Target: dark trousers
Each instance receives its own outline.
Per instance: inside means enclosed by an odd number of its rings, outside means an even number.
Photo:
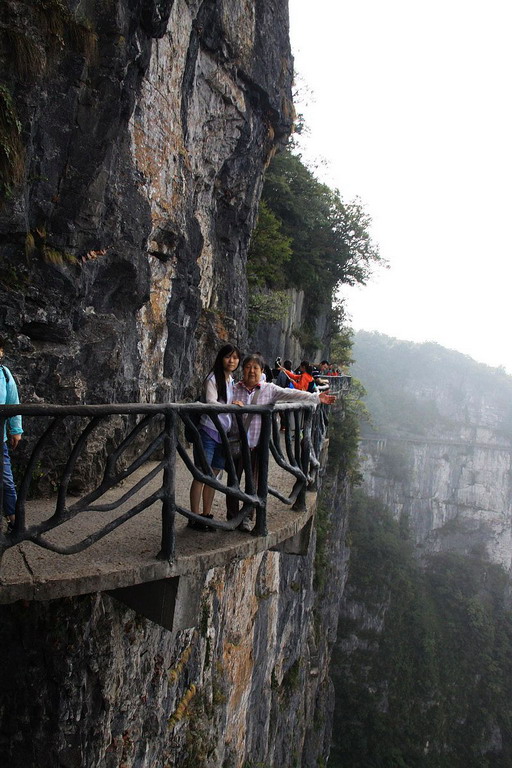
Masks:
[[[252,449],[251,450],[251,465],[253,477],[255,492],[257,492],[258,485],[259,463],[259,453],[257,447]],[[227,519],[230,520],[234,518],[239,514],[240,508],[238,499],[228,495],[226,497]],[[235,466],[237,477],[240,482],[244,467],[241,455],[236,463],[235,461]],[[251,511],[247,519],[252,520],[253,518],[254,510]]]
[[[3,462],[3,513],[6,517],[15,515],[15,510],[17,498],[16,489],[14,482],[12,471],[10,458],[6,441],[4,441],[3,446],[4,461]]]

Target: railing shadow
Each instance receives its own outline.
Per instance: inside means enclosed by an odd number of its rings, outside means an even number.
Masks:
[[[29,542],[56,553],[70,555],[83,551],[155,503],[161,502],[161,547],[158,557],[169,560],[174,557],[176,539],[175,518],[176,512],[191,521],[205,521],[202,517],[176,502],[176,463],[178,455],[191,477],[236,500],[240,507],[237,515],[230,520],[208,520],[208,526],[221,530],[234,530],[255,510],[254,535],[267,534],[266,506],[269,493],[295,509],[304,509],[306,489],[314,486],[319,467],[319,458],[327,427],[327,407],[285,403],[273,405],[244,407],[195,403],[187,404],[172,403],[158,405],[142,404],[78,406],[36,405],[0,406],[0,430],[8,417],[19,414],[25,419],[34,419],[47,423],[28,456],[19,486],[14,528],[11,534],[0,533],[0,559],[6,550],[22,542]],[[41,459],[62,433],[74,435],[59,474],[53,514],[41,521],[27,521],[27,501]],[[100,480],[95,487],[75,498],[72,493],[86,446],[95,434],[109,435],[109,419],[121,417],[125,419],[125,433],[117,445],[107,452]],[[199,432],[193,417],[199,411],[210,416],[220,435],[226,459],[226,481],[214,474],[206,459]],[[77,516],[97,513],[105,520],[79,541],[71,543],[48,538],[49,534]],[[243,418],[244,413],[252,413],[261,419],[261,436],[257,447],[259,470],[256,478]],[[293,485],[289,495],[269,485],[269,456],[290,476]],[[221,413],[232,413],[238,426],[242,458],[235,459],[230,440],[219,419]],[[150,462],[152,468],[124,492],[118,486]],[[191,434],[196,456],[195,464],[183,436],[185,424]],[[114,489],[120,490],[115,499],[102,499]],[[0,482],[0,509],[3,504],[3,486]],[[162,479],[155,489],[154,481],[161,473]],[[0,452],[0,469],[3,473],[3,452]],[[71,430],[68,420],[76,420]],[[122,507],[121,514],[110,519]]]

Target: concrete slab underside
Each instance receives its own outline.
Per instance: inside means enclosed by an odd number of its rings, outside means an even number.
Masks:
[[[197,575],[213,567],[222,566],[236,558],[240,559],[273,548],[300,532],[313,514],[316,504],[316,493],[307,493],[307,511],[294,511],[270,495],[267,510],[268,536],[258,537],[237,531],[198,532],[188,528],[186,518],[176,514],[176,554],[172,562],[157,559],[161,537],[161,503],[157,502],[81,553],[70,555],[62,555],[44,549],[30,542],[21,543],[4,553],[0,574],[0,603],[9,603],[20,599],[33,600],[47,600],[99,591],[111,590],[166,578]],[[45,536],[48,540],[68,545],[82,540],[110,520],[119,517],[125,507],[121,507],[114,512],[83,512]],[[54,500],[36,500],[27,504],[27,526],[46,519],[54,512]],[[182,461],[177,461],[176,500],[181,507],[189,508],[188,496],[191,478]],[[293,485],[293,479],[271,461],[269,482],[287,496]],[[133,484],[153,465],[149,465],[100,499],[103,504],[126,493],[129,483]],[[217,491],[212,511],[217,519],[225,520],[225,496]],[[142,493],[132,498],[126,508],[131,507],[151,492],[146,488]],[[150,487],[154,491],[162,481],[159,474]]]

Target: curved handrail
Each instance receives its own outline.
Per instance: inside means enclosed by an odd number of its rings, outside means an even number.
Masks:
[[[205,520],[175,502],[175,469],[178,455],[192,477],[241,503],[241,510],[231,521],[209,520],[207,525],[220,530],[234,530],[255,508],[256,522],[253,533],[264,536],[267,532],[266,507],[268,494],[272,494],[285,504],[303,508],[307,486],[312,484],[319,465],[318,455],[327,430],[326,407],[291,403],[239,407],[234,405],[191,403],[132,404],[79,405],[27,404],[0,406],[0,430],[7,418],[14,415],[51,421],[34,444],[19,488],[14,530],[10,535],[0,534],[0,558],[6,550],[23,541],[30,541],[43,548],[61,554],[73,554],[84,550],[157,501],[162,501],[162,532],[160,558],[170,559],[174,557],[175,537],[174,517],[177,512],[190,520]],[[69,438],[69,450],[59,478],[54,514],[41,522],[26,525],[26,504],[35,470],[46,452],[51,455],[51,440],[57,440],[62,432]],[[161,472],[163,477],[159,488],[150,492],[141,500],[78,542],[67,545],[44,536],[78,514],[114,512],[142,492]],[[98,433],[100,426],[103,430],[103,474],[97,486],[72,503],[68,500],[69,488],[88,441]],[[220,435],[226,459],[226,482],[215,476],[207,463],[199,433],[190,417],[198,412],[209,415]],[[259,476],[254,475],[250,450],[242,418],[245,413],[259,414],[261,421],[261,438],[258,446]],[[113,501],[98,503],[102,496],[143,466],[154,455],[159,462],[130,488]],[[287,495],[268,485],[268,465],[270,455],[293,480],[292,491]],[[228,436],[218,417],[223,413],[231,413],[237,421],[241,445],[241,460],[235,461]],[[124,417],[124,433],[118,445],[108,446],[109,432],[105,427],[110,417]],[[192,428],[197,464],[191,457],[183,436],[183,424]],[[0,452],[0,472],[3,472],[3,452]],[[3,501],[3,487],[0,482],[0,506]]]

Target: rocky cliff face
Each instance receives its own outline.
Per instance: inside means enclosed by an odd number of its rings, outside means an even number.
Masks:
[[[202,374],[213,345],[228,337],[243,342],[246,314],[245,256],[256,211],[265,164],[290,130],[292,117],[291,90],[292,67],[288,37],[287,3],[282,0],[255,0],[242,6],[234,0],[192,2],[185,0],[110,0],[106,3],[37,3],[28,15],[25,0],[10,0],[2,5],[2,31],[0,35],[2,134],[4,198],[0,213],[2,259],[0,327],[12,341],[11,357],[20,378],[24,400],[70,403],[178,399],[198,369]]]
[[[281,356],[282,360],[290,359],[295,368],[304,357],[316,363],[327,356],[332,330],[329,320],[332,308],[325,306],[316,308],[314,319],[310,317],[311,313],[306,309],[304,292],[291,288],[284,292],[289,304],[286,316],[281,322],[260,322],[255,326],[250,334],[251,348],[260,350],[272,366],[276,357]],[[313,320],[314,330],[305,335],[303,330],[305,321]]]

